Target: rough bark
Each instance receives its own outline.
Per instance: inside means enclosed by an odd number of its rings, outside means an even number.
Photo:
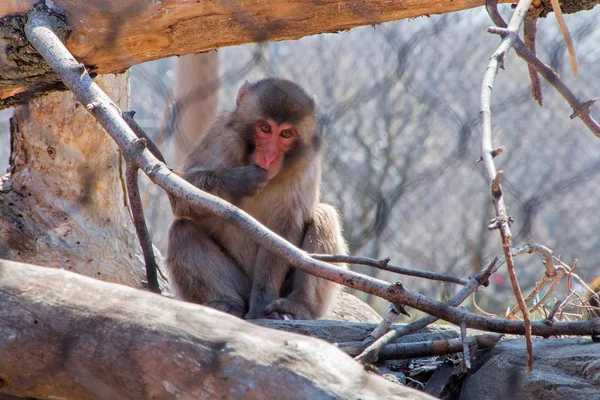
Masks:
[[[390,382],[368,372],[341,351],[323,341],[294,334],[263,328],[222,313],[200,306],[168,299],[155,294],[99,281],[64,271],[0,260],[0,394],[34,398],[107,399],[276,398],[297,399],[350,398],[373,399],[396,398],[433,399],[426,395]]]
[[[11,152],[9,169],[11,173],[5,177],[0,190],[0,258],[66,269],[104,280],[139,287],[144,277],[144,264],[131,220],[125,197],[121,155],[117,146],[88,112],[74,98],[69,91],[33,100],[15,110],[11,125]],[[126,109],[128,100],[128,76],[102,76],[96,80],[119,106]]]

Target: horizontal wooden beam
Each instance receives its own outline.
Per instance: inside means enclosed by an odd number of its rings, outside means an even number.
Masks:
[[[227,0],[205,1],[173,0],[154,1],[128,0],[52,0],[52,10],[65,16],[65,21],[72,30],[66,44],[71,53],[96,74],[119,73],[136,64],[165,57],[210,51],[222,47],[252,42],[290,40],[321,33],[341,31],[364,25],[372,25],[384,22],[463,10],[484,5],[486,0],[384,0]],[[33,7],[34,0],[0,1],[0,109],[21,103],[41,92],[54,90],[63,87],[54,73],[45,69],[41,60],[35,59],[23,33],[25,16]],[[562,5],[563,11],[569,13],[592,8],[599,0],[571,0]]]
[[[295,39],[314,34],[347,30],[359,26],[426,15],[445,13],[484,5],[484,0],[407,0],[401,1],[357,0],[243,0],[199,1],[174,0],[154,1],[124,0],[53,0],[53,10],[65,16],[65,21],[72,30],[66,44],[70,51],[93,72],[98,74],[119,73],[136,64],[165,57],[210,51],[221,47],[253,42]],[[32,60],[32,51],[21,31],[27,14],[33,6],[34,0],[0,1],[0,53],[0,71],[4,71],[0,80],[0,108],[19,104],[41,91],[52,91],[62,86],[54,74]]]

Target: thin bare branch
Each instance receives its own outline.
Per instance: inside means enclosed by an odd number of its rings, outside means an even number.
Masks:
[[[467,284],[468,280],[445,274],[420,270],[397,266],[389,264],[389,259],[377,260],[372,258],[366,257],[342,255],[310,254],[311,257],[317,260],[328,262],[340,262],[354,264],[365,265],[400,274],[410,276],[458,284],[463,286]]]
[[[365,349],[356,359],[363,364],[371,363],[375,362],[378,358],[379,351],[386,345],[390,343],[397,338],[417,331],[439,320],[434,316],[430,315],[420,319],[391,331],[387,333],[373,343],[364,343]],[[490,263],[488,267],[471,277],[468,284],[445,304],[457,307],[473,293],[478,290],[481,285],[487,286],[489,282],[489,277],[499,269],[504,264],[506,259],[504,255],[497,257]],[[528,244],[511,249],[513,255],[528,254],[532,254],[532,249],[531,244]]]
[[[553,257],[553,251],[547,247],[542,245],[537,244],[533,242],[530,242],[532,247],[532,251],[543,255],[544,260],[544,264],[546,268],[546,275],[549,277],[553,277],[557,273],[556,268],[554,264]],[[565,265],[564,263],[564,267],[567,267],[568,271],[572,269]]]
[[[161,162],[166,163],[165,159],[157,146],[152,140],[134,119],[135,111],[131,110],[129,111],[125,111],[121,113],[122,117],[136,135],[138,138],[142,138],[146,140],[146,144],[151,153]]]
[[[571,273],[571,268],[563,263],[557,268],[554,263],[553,259],[554,259],[552,250],[551,250],[545,246],[537,244],[532,241],[530,241],[532,252],[533,252],[543,255],[543,263],[546,269],[544,275],[541,280],[537,282],[534,288],[524,300],[526,304],[532,301],[543,289],[548,281],[552,280],[552,284],[541,300],[536,303],[529,311],[531,313],[537,311],[554,291],[566,273]],[[513,318],[520,307],[516,306],[511,311],[507,313],[506,318]]]
[[[470,343],[467,332],[467,328],[466,323],[462,322],[460,325],[461,338],[463,354],[463,365],[465,370],[471,370],[471,362],[470,347],[469,349]]]
[[[483,309],[478,305],[476,297],[476,293],[473,293],[471,302],[472,304],[475,308],[478,311],[482,314],[491,317],[498,317],[496,314],[490,313]]]
[[[550,287],[542,297],[528,312],[532,313],[536,311],[542,306],[543,306],[548,299],[556,289],[559,284],[561,280],[561,277],[556,277],[558,278],[553,279],[552,285]]]
[[[510,220],[507,214],[500,182],[501,181],[502,171],[497,172],[492,155],[492,148],[491,96],[495,78],[499,69],[503,64],[506,55],[516,40],[518,31],[531,4],[531,0],[520,0],[509,22],[508,27],[502,35],[501,43],[490,59],[482,82],[481,93],[482,149],[483,166],[491,188],[491,193],[501,237],[502,245],[506,260],[510,280],[520,309],[523,315],[527,348],[527,370],[531,372],[533,363],[533,349],[531,335],[531,322],[529,318],[527,307],[524,301],[514,269],[514,263],[511,251],[512,235],[510,228]],[[496,8],[498,0],[487,0],[488,8]]]
[[[398,317],[400,313],[400,309],[396,306],[394,304],[390,304],[388,313],[381,323],[378,324],[369,335],[367,338],[372,341],[374,341],[378,339],[382,336],[389,330],[391,325],[395,322]]]
[[[530,293],[524,300],[525,304],[531,302],[542,290],[548,281],[550,279],[546,276],[543,276],[541,280],[537,282],[534,288]],[[506,314],[505,318],[513,318],[519,310],[519,306],[516,306]],[[532,312],[538,309],[541,304],[543,304],[543,301],[540,301],[535,304],[533,308],[528,311]],[[551,290],[547,291],[550,293],[556,288],[556,286],[560,280],[555,278],[552,283],[556,283]]]
[[[492,349],[502,337],[502,335],[494,334],[484,334],[467,337],[463,342],[462,338],[442,340],[438,340],[427,342],[408,343],[404,344],[391,344],[382,349],[380,356],[380,360],[403,359],[422,357],[438,356],[462,352],[465,347],[475,346],[480,349]]]
[[[138,183],[138,169],[130,152],[139,152],[146,147],[146,140],[142,138],[138,138],[133,142],[130,145],[124,152],[126,163],[126,179],[127,189],[133,221],[145,261],[147,285],[149,290],[156,293],[161,293],[158,281],[157,272],[158,268],[155,257],[152,241],[145,221]]]
[[[574,292],[570,292],[561,302],[561,300],[557,300],[554,305],[548,316],[544,319],[550,323],[554,320],[555,316],[558,312],[563,310],[568,301],[572,296]]]

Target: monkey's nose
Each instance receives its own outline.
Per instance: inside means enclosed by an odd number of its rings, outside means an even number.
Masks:
[[[269,166],[274,163],[275,159],[275,157],[273,156],[263,156],[262,159],[262,166],[266,169],[268,169]]]

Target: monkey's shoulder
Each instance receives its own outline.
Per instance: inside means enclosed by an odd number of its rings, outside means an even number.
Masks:
[[[214,126],[215,129],[211,129],[202,136],[188,156],[184,164],[184,170],[201,167],[208,169],[230,168],[243,165],[245,154],[245,145],[238,135],[230,129],[223,126]]]

